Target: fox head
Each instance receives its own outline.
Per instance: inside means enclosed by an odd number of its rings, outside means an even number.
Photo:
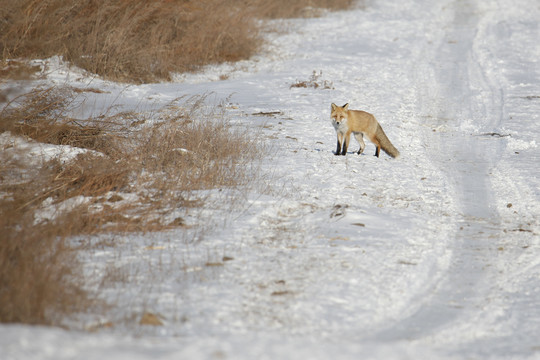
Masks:
[[[348,103],[340,107],[333,103],[331,105],[331,118],[333,123],[338,126],[343,122],[346,121],[347,117],[348,108],[349,104]]]

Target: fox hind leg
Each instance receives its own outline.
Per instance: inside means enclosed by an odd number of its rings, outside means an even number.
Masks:
[[[377,136],[372,136],[374,137],[370,137],[371,142],[375,145],[376,149],[374,156],[379,157],[381,148],[381,144],[380,143],[376,137]]]
[[[364,151],[365,147],[365,143],[363,139],[363,133],[359,132],[360,133],[354,133],[354,135],[360,146],[359,150],[356,153],[360,155]]]

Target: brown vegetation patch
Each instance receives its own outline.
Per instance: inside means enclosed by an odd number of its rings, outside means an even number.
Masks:
[[[0,256],[0,322],[20,322],[34,324],[50,324],[58,322],[58,314],[66,315],[83,309],[89,303],[86,294],[81,289],[79,264],[73,251],[66,240],[65,236],[69,219],[65,217],[59,217],[54,224],[48,222],[35,224],[34,210],[36,205],[32,200],[42,185],[42,179],[36,177],[33,181],[19,185],[10,185],[2,182],[0,188]],[[14,169],[6,169],[10,165],[3,157],[0,163],[0,172]],[[42,171],[32,172],[32,175],[41,175]]]
[[[4,59],[0,64],[0,80],[23,80],[30,79],[36,72],[40,71],[40,67],[30,65],[23,61],[19,61],[8,59]]]
[[[0,151],[0,224],[2,229],[0,244],[0,322],[57,323],[56,315],[80,310],[87,300],[80,286],[81,278],[76,252],[69,240],[78,235],[131,231],[142,232],[155,231],[178,227],[189,227],[181,217],[169,218],[165,215],[178,210],[204,206],[206,190],[220,188],[239,189],[256,180],[256,163],[262,153],[253,136],[244,131],[232,129],[220,106],[209,106],[204,96],[176,100],[149,119],[135,113],[125,113],[81,121],[69,118],[70,107],[80,103],[80,93],[62,89],[37,89],[8,104],[0,113],[0,131],[23,137],[37,143],[64,145],[86,150],[70,160],[60,157],[29,163],[30,156],[13,144]],[[134,120],[143,124],[135,128],[130,126]]]
[[[0,0],[0,16],[2,20],[0,35],[3,59],[26,58],[44,58],[59,54],[72,63],[91,72],[116,80],[132,82],[150,82],[169,78],[171,72],[183,72],[196,70],[203,65],[247,59],[258,51],[261,41],[256,20],[263,18],[306,16],[315,13],[304,9],[323,8],[334,10],[349,7],[353,0],[300,0],[292,2],[256,0],[247,2],[231,0],[160,0],[156,1],[136,0],[127,1],[123,0]]]
[[[80,67],[94,73],[121,81],[147,82],[170,78],[168,73],[189,71],[209,63],[223,61],[233,61],[249,57],[256,51],[259,43],[253,18],[231,6],[231,1],[212,0],[192,1],[179,0],[163,1],[129,0],[53,0],[49,1],[33,0],[0,0],[0,7],[6,20],[5,29],[0,39],[4,51],[3,58],[39,58],[61,55],[67,60]]]
[[[0,112],[1,119],[0,126],[0,132],[9,131],[14,134],[28,137],[38,142],[59,145],[68,145],[102,152],[106,155],[116,151],[114,137],[122,134],[113,118],[108,120],[98,119],[87,121],[82,125],[77,119],[71,119],[68,115],[69,111],[78,106],[82,101],[78,96],[79,92],[70,87],[50,87],[46,88],[37,88],[10,101]],[[116,127],[115,132],[111,130]]]

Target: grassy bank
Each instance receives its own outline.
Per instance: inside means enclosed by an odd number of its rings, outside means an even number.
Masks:
[[[234,0],[156,0],[152,1],[142,0],[46,0],[0,0],[0,43],[3,49],[2,59],[27,58],[45,58],[55,55],[61,55],[68,61],[91,72],[113,80],[137,83],[168,80],[171,72],[182,72],[193,71],[206,64],[247,59],[258,51],[262,42],[257,20],[267,18],[291,17],[315,14],[307,9],[317,8],[342,9],[351,5],[352,0],[298,0],[293,2],[254,0],[250,1]]]

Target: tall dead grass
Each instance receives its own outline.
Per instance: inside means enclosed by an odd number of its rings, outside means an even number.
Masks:
[[[66,217],[59,218],[54,224],[50,223],[35,224],[34,212],[35,206],[23,206],[31,201],[33,195],[40,186],[40,179],[35,177],[33,187],[29,183],[24,186],[12,186],[2,183],[2,195],[0,199],[0,266],[0,322],[18,322],[32,324],[54,324],[59,322],[59,317],[83,310],[90,303],[86,293],[82,289],[81,269],[75,253],[66,240],[63,226],[71,220]],[[10,164],[2,160],[0,171],[5,172]]]
[[[81,286],[80,269],[75,254],[66,241],[66,232],[62,229],[67,221],[65,217],[53,223],[45,222],[37,224],[35,214],[39,204],[35,199],[52,187],[48,182],[52,175],[50,167],[45,164],[38,169],[20,160],[20,153],[8,154],[7,148],[2,148],[0,156],[0,322],[19,322],[33,324],[54,324],[59,314],[65,315],[84,308],[87,298]]]
[[[206,96],[198,96],[177,100],[149,117],[133,113],[78,121],[68,116],[70,107],[80,103],[80,94],[69,88],[34,89],[9,104],[0,112],[0,133],[9,132],[36,142],[70,146],[86,150],[71,161],[59,157],[31,163],[28,153],[6,144],[0,153],[0,283],[0,322],[55,323],[57,314],[79,311],[89,301],[81,286],[82,280],[75,249],[68,240],[77,235],[132,231],[143,232],[160,230],[186,225],[182,218],[171,219],[167,214],[183,209],[204,206],[205,190],[220,188],[241,189],[257,178],[252,167],[262,154],[252,135],[232,128],[220,105],[209,106]],[[132,124],[147,123],[134,128]]]
[[[294,1],[236,0],[129,0],[0,0],[0,44],[3,50],[2,59],[23,58],[41,58],[60,55],[77,66],[110,79],[131,82],[150,82],[169,78],[171,72],[193,71],[206,64],[245,59],[257,52],[261,43],[256,19],[300,16],[307,7],[322,7],[332,9],[347,8],[353,0],[298,0]]]

